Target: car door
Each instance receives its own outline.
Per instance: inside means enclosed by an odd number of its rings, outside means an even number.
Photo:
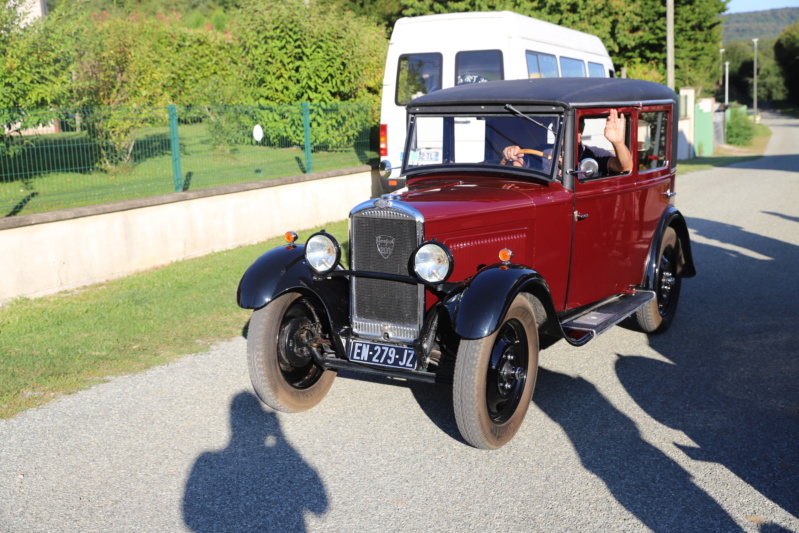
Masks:
[[[572,260],[567,308],[575,308],[603,299],[629,287],[635,278],[634,272],[641,271],[641,264],[634,264],[633,250],[637,245],[642,233],[640,226],[640,196],[637,186],[638,175],[634,150],[632,172],[618,174],[606,173],[593,177],[580,176],[574,183],[574,223]],[[583,110],[577,114],[578,121],[585,130],[582,135],[582,143],[588,149],[613,151],[613,146],[604,138],[603,131],[610,108]],[[626,132],[626,143],[628,147],[634,146],[636,129],[635,122],[636,109],[627,108],[618,110],[624,119]],[[580,135],[574,141],[579,143]]]
[[[573,251],[567,308],[576,308],[631,289],[641,283],[645,261],[660,218],[669,203],[674,176],[670,168],[667,154],[671,153],[671,108],[667,106],[647,106],[637,109],[620,109],[626,118],[628,148],[632,146],[633,168],[629,173],[575,180]],[[591,109],[580,112],[577,117],[605,117],[610,110]],[[586,146],[596,141],[597,129],[596,125],[590,135],[584,135],[583,142]]]

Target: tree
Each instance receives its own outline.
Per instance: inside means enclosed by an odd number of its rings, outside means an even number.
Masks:
[[[783,31],[778,38],[774,46],[774,56],[782,72],[785,85],[787,88],[788,96],[792,102],[799,104],[799,22],[790,26]]]

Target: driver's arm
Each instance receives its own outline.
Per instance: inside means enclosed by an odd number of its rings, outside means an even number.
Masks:
[[[604,134],[606,138],[614,147],[616,155],[608,161],[608,170],[614,173],[622,173],[631,172],[633,165],[632,155],[625,142],[625,123],[623,115],[619,114],[616,109],[612,109],[606,123]]]

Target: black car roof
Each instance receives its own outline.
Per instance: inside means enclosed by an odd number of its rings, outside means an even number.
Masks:
[[[500,104],[554,104],[566,107],[585,107],[590,105],[625,104],[644,102],[677,102],[677,96],[672,90],[661,84],[640,80],[613,78],[546,78],[536,79],[512,80],[467,84],[432,92],[413,100],[408,104],[408,108],[435,106],[483,104],[491,105]]]

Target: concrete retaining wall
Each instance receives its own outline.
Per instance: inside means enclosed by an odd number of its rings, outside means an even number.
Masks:
[[[291,230],[305,229],[346,218],[352,206],[375,195],[371,168],[365,166],[356,168],[162,196],[127,202],[0,219],[0,303],[19,297],[36,297],[128,275],[183,259],[263,241]]]

